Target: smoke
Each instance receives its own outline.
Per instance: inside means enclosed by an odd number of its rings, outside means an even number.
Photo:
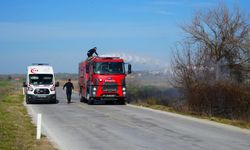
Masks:
[[[165,69],[169,67],[169,64],[166,63],[161,60],[155,58],[149,57],[140,56],[132,54],[118,53],[114,53],[110,54],[104,54],[100,56],[103,57],[119,57],[125,60],[125,62],[130,63],[137,66],[142,69],[156,70],[164,68]]]

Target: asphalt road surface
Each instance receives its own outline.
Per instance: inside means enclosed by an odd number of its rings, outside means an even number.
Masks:
[[[71,104],[67,104],[66,95],[62,89],[58,89],[57,94],[58,104],[36,104],[26,105],[30,114],[33,116],[34,122],[37,113],[42,113],[42,133],[46,135],[55,144],[58,149],[67,150],[137,150],[250,150],[250,134],[249,130],[245,130],[234,127],[211,122],[173,114],[130,106],[122,105],[89,105],[79,102],[79,98],[77,94],[73,94],[73,99]]]

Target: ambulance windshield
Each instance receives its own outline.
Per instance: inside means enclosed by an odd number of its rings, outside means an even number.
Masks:
[[[28,76],[30,77],[29,78],[30,84],[35,85],[48,85],[53,84],[53,75],[51,74],[32,74]]]

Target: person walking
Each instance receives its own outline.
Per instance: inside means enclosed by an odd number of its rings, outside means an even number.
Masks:
[[[87,53],[88,58],[93,57],[91,56],[95,53],[98,57],[98,55],[97,51],[96,53],[97,47],[93,47],[95,48],[90,49]]]
[[[68,82],[64,84],[63,89],[64,90],[66,86],[66,92],[68,104],[72,101],[71,100],[72,91],[74,88],[73,84],[71,83],[71,79],[68,79]]]

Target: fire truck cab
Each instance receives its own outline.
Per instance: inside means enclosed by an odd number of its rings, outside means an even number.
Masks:
[[[87,102],[88,104],[92,104],[97,101],[104,101],[113,100],[117,101],[121,104],[125,104],[126,100],[127,91],[126,86],[126,79],[125,81],[126,76],[125,65],[124,60],[118,57],[92,57],[83,62],[79,63],[79,84],[80,90],[81,102]],[[128,64],[128,69],[127,74],[131,74],[131,66],[132,65]]]

